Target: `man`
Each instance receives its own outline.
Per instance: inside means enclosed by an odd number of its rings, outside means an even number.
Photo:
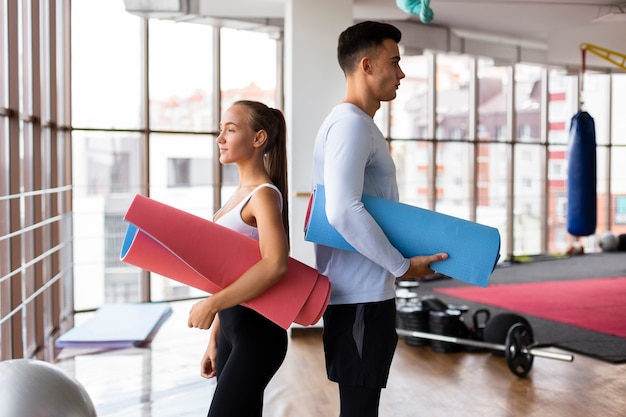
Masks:
[[[429,264],[448,258],[445,253],[406,259],[390,243],[378,225],[365,209],[361,201],[362,193],[397,201],[399,197],[395,169],[385,138],[372,120],[382,101],[394,100],[401,79],[405,77],[399,65],[399,53],[400,31],[390,24],[366,21],[347,28],[339,37],[337,52],[339,64],[345,75],[347,86],[344,100],[333,109],[321,126],[317,136],[314,151],[313,185],[323,184],[325,188],[326,212],[329,222],[358,252],[350,252],[315,244],[317,269],[332,281],[332,290],[330,303],[324,315],[324,345],[328,378],[338,383],[340,398],[340,417],[364,417],[377,416],[381,391],[386,385],[397,340],[395,328],[395,277],[420,277],[434,273]]]

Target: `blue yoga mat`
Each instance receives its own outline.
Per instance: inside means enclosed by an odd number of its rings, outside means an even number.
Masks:
[[[82,324],[69,330],[58,338],[55,343],[57,348],[126,348],[144,345],[151,341],[164,322],[172,315],[172,309],[168,304],[160,303],[123,303],[119,304],[108,304],[97,309],[93,317]]]
[[[425,209],[364,194],[361,199],[365,208],[379,225],[392,244],[407,258],[420,255],[429,255],[441,252],[447,252],[450,258],[431,264],[432,268],[441,274],[479,286],[486,287],[500,255],[500,232],[495,228]],[[324,187],[318,184],[311,196],[305,226],[305,240],[327,246],[350,251],[356,251],[328,222],[325,211],[325,200]]]

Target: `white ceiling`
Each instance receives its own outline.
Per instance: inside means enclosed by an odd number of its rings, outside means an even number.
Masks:
[[[430,0],[430,7],[434,13],[434,20],[426,24],[417,16],[406,13],[396,5],[396,0],[353,0],[354,21],[369,19],[411,23],[411,28],[420,34],[424,31],[445,33],[447,45],[451,45],[450,37],[473,41],[490,42],[492,50],[495,44],[515,45],[524,47],[537,57],[536,61],[557,64],[575,65],[580,62],[579,44],[588,42],[626,55],[626,0]],[[164,17],[182,21],[211,22],[228,19],[241,20],[262,25],[269,23],[282,26],[286,0],[125,0],[128,11],[133,3],[137,9],[148,4],[154,9],[154,5],[186,4],[189,10],[183,15]],[[617,69],[614,65],[595,57],[591,57],[589,64],[608,68]],[[593,22],[598,18],[609,13],[614,13],[619,16],[618,22]],[[488,44],[483,44],[477,51],[461,50],[452,46],[451,51],[480,54],[490,48]]]
[[[626,25],[626,19],[621,23],[591,23],[594,19],[610,12],[620,12],[619,4],[626,6],[626,0],[613,1],[607,0],[430,0],[430,7],[434,13],[434,20],[428,25],[440,25],[455,29],[481,32],[528,40],[547,42],[550,36],[563,31],[591,25]],[[397,7],[395,0],[355,0],[355,13],[363,13],[363,17],[375,17],[383,14],[395,18],[402,18],[419,21],[419,17],[406,14]]]

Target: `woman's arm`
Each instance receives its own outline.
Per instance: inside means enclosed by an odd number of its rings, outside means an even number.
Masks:
[[[263,187],[254,194],[242,210],[242,218],[249,224],[256,224],[259,234],[259,244],[261,259],[227,287],[192,306],[188,321],[188,326],[204,329],[210,328],[216,314],[222,310],[239,304],[257,296],[282,278],[287,271],[289,252],[288,240],[282,223],[281,208],[281,197],[275,190],[268,187]]]

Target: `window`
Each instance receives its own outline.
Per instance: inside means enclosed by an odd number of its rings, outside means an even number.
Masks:
[[[120,260],[120,249],[126,233],[127,225],[123,218],[123,215],[117,213],[111,214],[105,214],[104,223],[105,254],[104,258],[106,267],[110,268],[123,266]]]
[[[206,186],[210,185],[212,163],[209,159],[195,158],[168,158],[168,187],[172,188],[177,187]]]
[[[615,196],[615,224],[620,225],[626,225],[626,196]]]

